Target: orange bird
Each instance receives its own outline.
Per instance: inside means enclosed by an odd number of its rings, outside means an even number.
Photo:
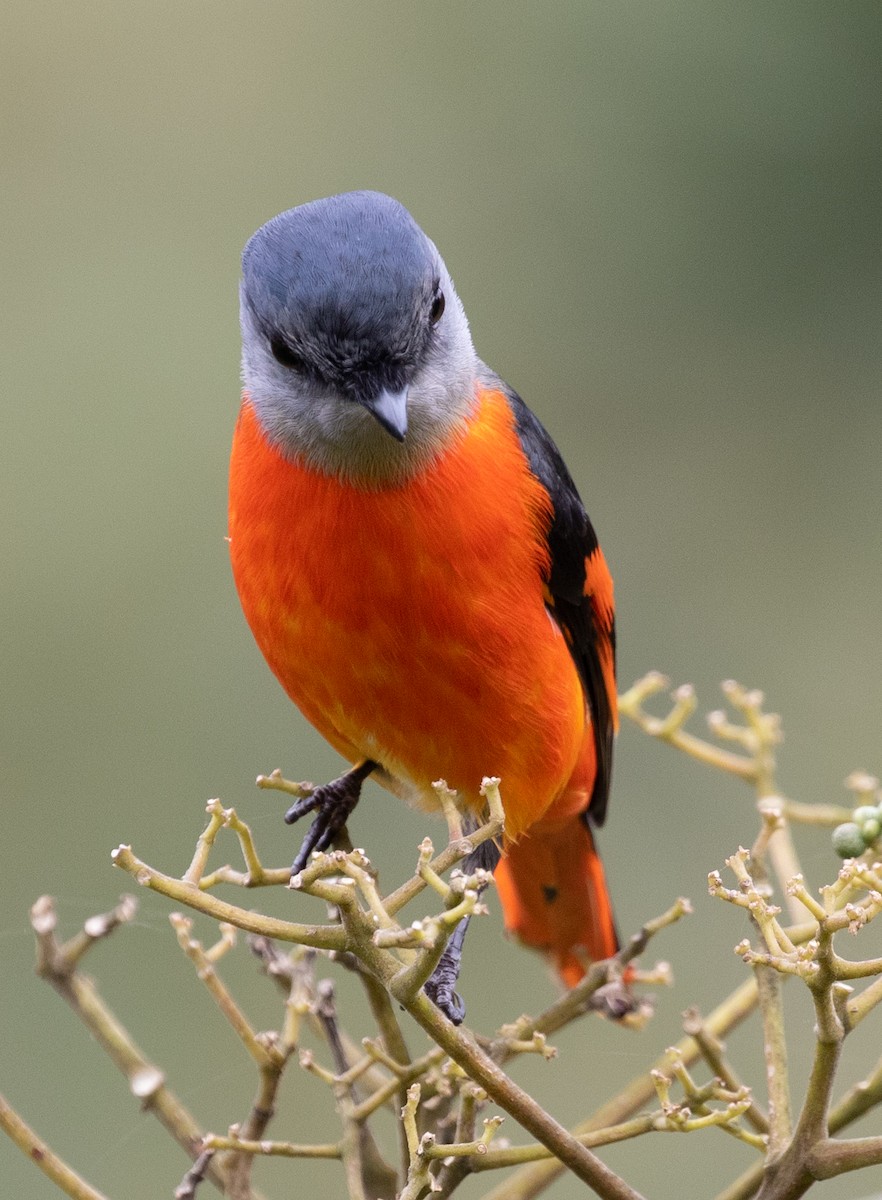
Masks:
[[[438,251],[402,205],[386,195],[364,191],[317,200],[278,215],[255,233],[244,250],[241,295],[244,395],[233,444],[230,478],[230,547],[236,587],[255,639],[289,697],[353,768],[289,810],[286,820],[317,814],[291,870],[300,870],[313,850],[328,848],[356,804],[368,774],[411,804],[437,808],[432,782],[442,776],[455,791],[464,814],[478,818],[482,776],[499,775],[505,812],[505,844],[489,850],[509,932],[549,956],[565,984],[572,986],[585,972],[584,963],[614,954],[618,942],[603,870],[591,833],[606,815],[616,714],[613,584],[598,541],[567,468],[550,436],[518,395],[476,357],[463,308]],[[462,1020],[462,1004],[454,990],[464,925],[426,990],[452,1020]]]

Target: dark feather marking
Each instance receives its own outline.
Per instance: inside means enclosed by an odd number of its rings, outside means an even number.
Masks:
[[[585,595],[586,559],[599,547],[598,539],[580,498],[577,488],[554,441],[520,396],[488,369],[484,368],[484,383],[505,393],[514,414],[518,435],[531,470],[549,495],[554,510],[547,536],[551,565],[548,586],[553,602],[552,614],[562,629],[585,690],[592,718],[597,762],[597,774],[589,807],[591,822],[599,827],[605,819],[611,781],[614,721],[599,654],[599,639],[607,638],[615,655],[615,624],[608,633],[598,629],[590,597]]]

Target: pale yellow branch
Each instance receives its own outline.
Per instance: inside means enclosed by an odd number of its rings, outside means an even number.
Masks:
[[[178,913],[171,913],[169,919],[177,935],[179,945],[196,968],[199,978],[205,985],[220,1010],[239,1038],[254,1061],[261,1067],[272,1065],[276,1067],[283,1065],[285,1057],[276,1046],[258,1037],[240,1008],[215,971],[212,963],[204,951],[200,942],[191,937],[192,921]]]
[[[0,1127],[31,1162],[35,1164],[70,1200],[107,1200],[106,1196],[87,1182],[54,1152],[19,1115],[2,1095],[0,1095]]]
[[[223,1136],[208,1134],[203,1140],[203,1146],[207,1149],[259,1156],[316,1159],[341,1159],[341,1149],[339,1143],[319,1144],[300,1144],[269,1140],[251,1141],[231,1135]]]
[[[218,920],[223,921],[249,932],[285,942],[327,949],[346,950],[346,935],[341,927],[307,925],[280,920],[237,907],[201,891],[198,886],[163,874],[136,858],[129,846],[123,845],[111,853],[113,863],[134,877],[137,883]]]

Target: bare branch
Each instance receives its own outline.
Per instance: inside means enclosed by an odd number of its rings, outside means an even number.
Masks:
[[[49,983],[68,1004],[128,1081],[131,1092],[144,1110],[152,1112],[191,1159],[196,1159],[201,1147],[201,1127],[166,1083],[164,1073],[146,1057],[100,996],[94,983],[74,968],[80,957],[81,942],[75,938],[65,945],[74,947],[73,960],[67,957],[65,946],[59,946],[55,938],[56,916],[52,899],[44,895],[32,907],[32,924],[37,937],[37,973]],[[223,1188],[223,1176],[213,1166],[208,1175],[218,1187]]]
[[[106,1196],[93,1187],[64,1162],[35,1132],[12,1107],[4,1096],[0,1095],[0,1127],[20,1150],[66,1195],[73,1200],[107,1200]]]

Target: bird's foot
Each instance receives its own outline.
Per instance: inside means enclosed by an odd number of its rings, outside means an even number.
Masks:
[[[453,932],[434,971],[424,986],[427,995],[445,1016],[455,1025],[462,1025],[466,1010],[465,1002],[455,989],[461,971],[463,946],[471,917],[467,916],[460,920]],[[462,864],[465,875],[470,875],[477,870],[494,871],[499,861],[500,853],[495,841],[485,841],[467,856]],[[474,818],[466,818],[465,832],[471,832],[478,826]]]
[[[455,984],[458,973],[458,965],[452,972],[445,960],[447,950],[424,987],[427,996],[446,1017],[455,1025],[460,1025],[464,1020],[466,1009],[463,999],[455,989]]]
[[[455,988],[461,969],[463,944],[470,917],[465,917],[459,922],[443,952],[441,957],[432,974],[424,986],[425,993],[446,1017],[455,1025],[461,1025],[464,1019],[466,1010],[465,1003]]]
[[[284,817],[285,823],[292,824],[311,812],[316,812],[315,817],[292,864],[291,875],[296,875],[303,869],[313,851],[320,852],[328,849],[343,828],[358,802],[363,781],[378,765],[371,760],[365,760],[338,778],[315,789],[310,796],[299,800],[289,808]]]

